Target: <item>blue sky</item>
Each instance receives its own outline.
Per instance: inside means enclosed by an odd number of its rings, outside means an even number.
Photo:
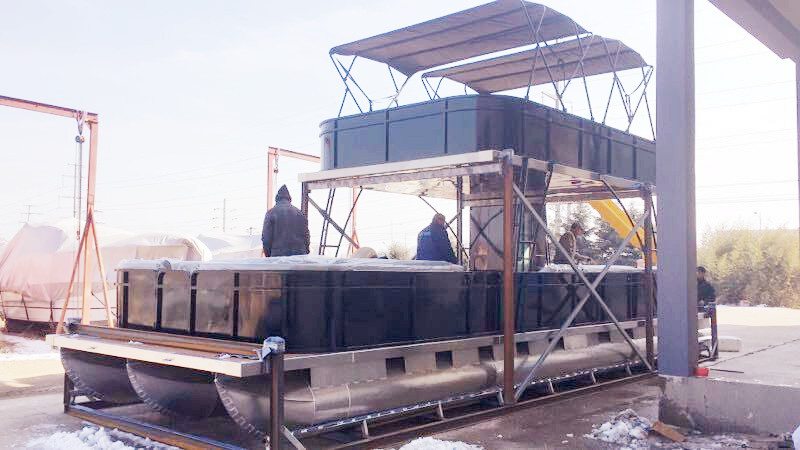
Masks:
[[[330,47],[475,6],[481,1],[311,1],[307,2],[219,1],[33,1],[0,3],[4,25],[0,30],[0,94],[93,111],[101,116],[97,203],[99,221],[111,226],[136,231],[159,230],[196,234],[221,231],[220,208],[226,199],[229,230],[239,233],[260,229],[266,203],[266,147],[276,146],[308,153],[318,154],[318,123],[337,114],[343,88],[327,56]],[[704,0],[696,1],[698,229],[717,226],[797,226],[797,176],[793,64],[777,58]],[[12,238],[30,205],[31,221],[51,221],[72,215],[75,122],[3,107],[0,111],[0,153],[3,162],[0,177],[0,238]],[[651,62],[655,62],[655,0],[564,0],[542,2],[572,17],[591,32],[622,40]],[[379,247],[396,240],[407,243],[431,217],[420,200],[366,196],[358,217],[362,242]],[[296,196],[296,173],[315,170],[311,165],[282,159],[279,183],[289,183]],[[401,99],[405,104],[425,99],[416,79]],[[364,62],[359,68],[368,80],[379,71],[386,82],[385,69]]]

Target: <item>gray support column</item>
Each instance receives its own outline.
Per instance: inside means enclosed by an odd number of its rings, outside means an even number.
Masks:
[[[693,374],[698,355],[697,331],[696,283],[695,159],[694,154],[695,143],[694,30],[694,0],[657,0],[657,106],[656,139],[659,234],[658,238],[659,254],[657,271],[659,372],[664,375],[687,376]]]

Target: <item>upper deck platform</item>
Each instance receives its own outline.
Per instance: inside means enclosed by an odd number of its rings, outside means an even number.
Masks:
[[[486,150],[513,149],[516,155],[632,180],[655,184],[655,142],[608,126],[520,98],[500,95],[469,95],[441,99],[356,115],[325,120],[321,125],[322,170],[337,169],[466,153]]]

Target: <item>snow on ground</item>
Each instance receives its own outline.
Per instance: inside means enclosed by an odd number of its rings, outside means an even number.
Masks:
[[[157,450],[178,449],[175,447],[169,446],[138,436],[116,430],[107,430],[102,427],[86,426],[82,429],[74,432],[58,432],[46,437],[34,439],[27,444],[27,448],[38,450],[94,450],[98,449],[107,450],[134,450],[138,449]]]
[[[627,409],[616,415],[612,420],[602,424],[598,427],[594,427],[591,433],[586,435],[586,437],[630,448],[649,448],[647,440],[649,431],[652,425],[649,420],[640,416],[631,409]]]
[[[55,359],[59,357],[58,352],[42,340],[16,336],[0,333],[0,361],[15,360]]]
[[[702,435],[696,431],[687,432],[685,441],[681,443],[673,442],[654,433],[649,433],[653,423],[646,418],[640,416],[631,409],[627,409],[616,415],[612,420],[606,422],[599,426],[593,426],[593,431],[584,437],[598,440],[617,445],[624,449],[646,449],[657,448],[693,450],[727,448],[750,448],[750,442],[743,437],[733,434]]]
[[[482,447],[458,441],[446,441],[437,439],[430,437],[426,437],[422,438],[419,438],[405,444],[398,450],[482,450]]]

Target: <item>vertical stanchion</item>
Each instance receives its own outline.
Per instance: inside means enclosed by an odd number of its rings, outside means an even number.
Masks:
[[[653,242],[652,205],[652,194],[648,189],[643,192],[645,222],[644,223],[644,243],[643,250],[645,266],[644,276],[646,303],[646,320],[645,324],[646,344],[646,357],[651,367],[655,367],[654,334],[653,316],[654,314],[654,280],[652,266],[653,268],[653,253],[654,247]]]
[[[504,378],[503,393],[505,405],[515,403],[514,380],[514,359],[515,351],[514,328],[514,305],[513,286],[514,246],[512,241],[513,233],[513,188],[513,168],[511,156],[504,157],[503,164],[503,269],[503,319],[504,341]]]
[[[464,260],[463,261],[464,251],[462,243],[463,241],[463,217],[462,215],[464,208],[463,180],[461,176],[456,178],[457,202],[457,228],[456,232],[458,261],[463,266]]]
[[[283,338],[277,337],[269,337],[264,343],[265,351],[262,351],[262,355],[268,349],[268,357],[270,376],[270,414],[269,435],[269,444],[271,450],[283,449],[283,444],[282,440],[283,436],[284,398],[284,364],[285,342]]]
[[[310,192],[306,183],[301,183],[301,211],[307,218],[308,214],[308,203]]]
[[[719,348],[717,321],[716,304],[715,302],[710,302],[707,309],[710,316],[711,322],[711,333],[712,349],[709,356],[712,360],[716,360],[718,358]]]

